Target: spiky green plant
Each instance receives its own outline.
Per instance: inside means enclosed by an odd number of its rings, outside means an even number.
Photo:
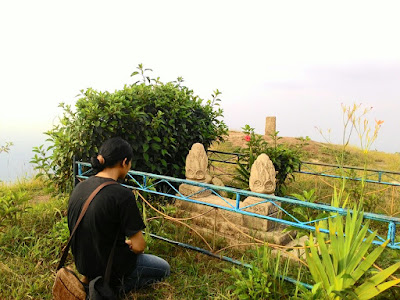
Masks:
[[[389,240],[369,252],[376,234],[376,231],[367,236],[369,222],[362,226],[363,212],[356,207],[352,212],[348,212],[344,221],[344,217],[339,215],[329,219],[328,226],[329,230],[329,234],[322,233],[317,225],[315,236],[317,244],[314,241],[314,236],[311,232],[308,244],[309,248],[306,248],[306,257],[310,272],[314,280],[325,293],[327,299],[341,299],[344,295],[353,297],[360,300],[373,298],[380,293],[393,286],[400,283],[400,279],[386,281],[390,275],[394,273],[400,266],[400,262],[396,263],[384,270],[379,272],[372,276],[367,278],[367,274],[371,267],[383,251]],[[329,244],[326,240],[330,240]]]

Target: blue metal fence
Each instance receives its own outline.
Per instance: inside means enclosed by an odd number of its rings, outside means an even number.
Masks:
[[[334,207],[325,204],[311,203],[290,198],[280,197],[272,195],[261,194],[229,187],[224,187],[182,179],[137,171],[129,171],[127,176],[133,184],[124,186],[133,189],[149,193],[217,208],[228,211],[272,221],[296,228],[315,231],[316,222],[336,217],[336,215],[346,215],[348,210]],[[400,249],[400,242],[396,242],[396,227],[400,222],[399,218],[370,213],[364,213],[364,218],[385,224],[388,228],[386,237],[377,236],[373,242],[376,245],[382,245],[388,238],[390,241],[386,247],[394,249]],[[282,207],[279,203],[302,206],[316,210],[332,213],[327,217],[306,222],[302,222]],[[153,237],[173,244],[191,249],[236,264],[251,268],[252,266],[226,256],[218,255],[210,251],[188,244],[171,240],[154,234],[149,234]],[[283,214],[287,216],[286,219],[277,218],[246,211],[247,208],[267,202],[271,203]],[[80,162],[74,162],[74,171],[75,179],[85,180],[92,171],[90,163]],[[208,190],[214,195],[221,198],[226,204],[226,206],[219,205],[202,201],[201,198],[194,199],[190,197]],[[175,186],[179,184],[186,184],[201,187],[201,190],[191,195],[183,195]],[[240,207],[240,198],[251,196],[264,199],[256,204]],[[279,276],[283,279],[294,284],[299,284],[311,290],[311,285],[286,276]],[[230,204],[225,198],[220,195],[220,192],[228,192],[234,195],[236,200],[235,205]],[[157,186],[162,184],[169,186],[172,192],[163,192],[157,191]],[[321,232],[330,233],[325,229],[320,229]]]
[[[302,161],[299,168],[296,172],[304,174],[322,176],[340,179],[345,179],[357,181],[363,181],[369,183],[381,184],[395,186],[400,186],[400,172],[387,171],[383,170],[369,169],[357,167],[347,166],[341,166],[330,164],[321,163],[317,163]],[[350,176],[352,171],[354,172],[361,171],[364,177],[356,176]],[[323,167],[323,170],[316,170],[316,167]],[[342,175],[338,174],[342,173]]]
[[[228,211],[272,221],[284,225],[306,230],[315,231],[315,227],[318,222],[330,218],[334,218],[338,215],[346,215],[348,210],[331,206],[326,204],[312,203],[295,199],[264,194],[228,187],[215,186],[215,185],[171,177],[137,171],[129,171],[128,176],[134,184],[127,187],[141,191],[167,197],[217,208]],[[387,237],[377,236],[373,243],[374,245],[382,245],[388,238],[390,241],[387,247],[394,249],[400,249],[400,242],[396,242],[396,228],[400,223],[400,218],[392,217],[384,215],[372,213],[364,213],[364,219],[376,221],[387,226]],[[287,204],[305,207],[324,212],[332,213],[327,217],[304,222],[300,221],[292,214],[279,204]],[[267,202],[271,203],[286,217],[282,219],[271,216],[263,215],[252,212],[246,211],[247,208]],[[211,191],[211,193],[223,200],[226,206],[219,205],[202,201],[201,198],[193,199],[194,195],[207,190]],[[182,195],[174,185],[183,183],[203,188],[201,190],[191,195]],[[91,172],[89,163],[81,162],[75,162],[78,166],[78,171],[77,178],[86,179],[87,174]],[[249,196],[256,197],[264,200],[254,204],[243,207],[240,207],[240,199]],[[225,198],[220,195],[221,190],[235,195],[236,203],[233,207]],[[167,184],[173,192],[168,193],[157,191],[156,187],[162,184]],[[320,229],[321,232],[330,233],[325,229]],[[83,172],[83,167],[89,168],[86,172]]]

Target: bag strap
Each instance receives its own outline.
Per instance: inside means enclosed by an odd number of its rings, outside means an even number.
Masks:
[[[63,267],[65,263],[72,240],[72,238],[74,235],[76,231],[78,226],[83,218],[90,204],[93,199],[103,187],[113,184],[119,184],[115,181],[107,181],[102,184],[95,189],[90,195],[86,201],[83,207],[69,238],[66,246],[64,247],[61,259],[59,264],[57,268],[57,271]],[[115,240],[113,248],[115,248],[115,244],[116,240]]]

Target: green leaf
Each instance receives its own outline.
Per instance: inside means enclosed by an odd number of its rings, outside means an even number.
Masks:
[[[364,275],[373,264],[379,256],[382,253],[386,246],[389,242],[389,240],[386,241],[386,242],[381,245],[377,247],[366,257],[364,261],[362,261],[355,271],[354,271],[352,275],[355,281],[356,281],[363,275]]]
[[[317,282],[323,281],[323,285],[327,290],[330,286],[330,283],[328,278],[324,267],[320,259],[315,245],[313,241],[313,237],[310,233],[309,246],[310,246],[309,250],[306,250],[306,254],[307,262],[308,264],[314,280]]]
[[[152,149],[157,151],[161,149],[161,146],[160,145],[156,143],[152,143],[151,146]]]
[[[322,262],[325,268],[326,273],[327,277],[329,280],[329,285],[338,286],[338,278],[336,277],[335,270],[330,257],[328,249],[325,243],[324,236],[324,234],[319,231],[319,227],[317,225],[316,230],[316,235],[322,257]]]
[[[355,290],[356,293],[359,297],[359,299],[369,299],[375,296],[390,287],[400,282],[400,279],[394,280],[381,284],[385,280],[397,270],[400,266],[400,261],[384,270],[379,272],[375,275],[367,280],[360,286]]]
[[[349,263],[347,267],[347,270],[351,273],[353,273],[355,269],[359,264],[362,260],[364,256],[367,252],[369,248],[370,248],[375,237],[376,233],[373,233],[368,236],[365,240],[365,241],[361,240],[361,244],[355,243],[355,245],[357,248],[357,252],[354,252],[354,254],[350,255]],[[364,227],[362,231],[362,232],[359,233],[360,238],[364,236],[364,232],[367,231],[369,227]],[[352,280],[353,285],[354,284],[354,280]]]

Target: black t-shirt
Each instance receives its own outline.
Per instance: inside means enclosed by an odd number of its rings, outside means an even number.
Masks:
[[[145,227],[137,206],[135,198],[131,190],[119,184],[113,184],[105,187],[98,193],[92,201],[75,234],[71,244],[71,247],[77,269],[80,273],[92,279],[98,276],[104,276],[105,270],[110,252],[117,234],[118,233],[113,261],[112,274],[112,282],[116,283],[118,279],[132,271],[136,263],[136,254],[131,251],[125,241],[126,237],[130,237]],[[85,181],[79,183],[75,188],[70,196],[68,208],[68,224],[70,233],[74,227],[83,206],[89,196],[98,186],[107,181],[112,181],[112,179],[93,176]]]

